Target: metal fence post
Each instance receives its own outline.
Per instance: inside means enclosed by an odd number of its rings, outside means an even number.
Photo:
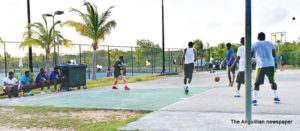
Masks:
[[[6,47],[6,43],[4,43],[4,52],[5,66],[5,77],[7,77],[7,66],[8,66],[7,62],[7,58]]]
[[[169,63],[169,73],[170,71],[170,47],[169,49],[168,55],[169,57],[168,61]]]
[[[156,64],[155,66],[156,62],[156,52],[154,52],[154,65],[153,63],[154,69],[154,74],[155,72]]]
[[[150,52],[151,56],[151,70],[153,76],[153,51],[152,47],[150,48],[151,54]]]
[[[132,77],[133,75],[133,67],[134,69],[133,64],[133,57],[134,59],[133,54],[133,47],[131,47],[131,51],[132,61]]]
[[[81,50],[81,45],[79,43],[79,50],[80,60],[80,64],[82,64],[82,60],[81,59],[82,55]]]
[[[109,46],[107,46],[108,48],[108,70],[110,70],[111,63],[110,62],[110,51]]]

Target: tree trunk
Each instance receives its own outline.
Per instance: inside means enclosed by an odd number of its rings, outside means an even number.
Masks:
[[[50,61],[49,59],[50,55],[49,57],[50,54],[47,50],[46,52],[46,70],[49,75],[50,71]]]
[[[94,47],[93,58],[93,63],[92,76],[92,80],[96,80],[96,50]]]

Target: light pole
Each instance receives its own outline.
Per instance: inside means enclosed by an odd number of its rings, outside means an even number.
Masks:
[[[162,0],[162,47],[163,61],[163,65],[162,74],[166,73],[165,72],[165,42],[164,27],[164,0]]]
[[[59,38],[57,38],[58,45],[57,43],[58,56],[57,54],[56,56],[56,49],[54,45],[54,65],[57,66],[57,64],[60,64],[59,51],[59,46],[60,42],[59,44]],[[56,15],[60,15],[64,14],[64,11],[55,11],[54,14],[43,14],[48,17],[52,17],[53,22],[53,26],[55,21],[55,17]],[[54,31],[53,32],[53,42],[55,46],[55,38]],[[55,30],[55,26],[54,29],[53,30]]]
[[[245,17],[246,15],[245,22],[245,26],[246,24],[245,31],[246,40],[245,53],[246,61],[245,66],[246,64],[245,81],[246,79],[245,84],[246,88],[245,97],[246,95],[245,104],[245,114],[246,120],[251,120],[252,118],[252,112],[251,99],[252,101],[251,94],[251,41],[252,25],[251,21],[252,17],[251,10],[251,0],[246,0],[246,12]]]
[[[28,51],[29,55],[29,66],[30,72],[33,72],[32,55],[32,46],[29,46],[29,53]],[[27,0],[27,10],[28,22],[28,26],[31,22],[30,11],[30,0]],[[27,37],[31,38],[31,31],[30,33],[31,29],[29,25],[28,28],[29,36]]]

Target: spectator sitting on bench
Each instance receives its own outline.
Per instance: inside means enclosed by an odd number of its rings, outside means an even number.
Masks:
[[[30,95],[34,95],[31,93],[30,94],[30,90],[31,90],[35,87],[37,86],[33,83],[33,79],[32,79],[29,71],[26,71],[24,76],[22,77],[20,82],[21,82],[22,87],[24,94],[24,96]]]
[[[44,90],[44,86],[47,85],[48,89],[48,93],[51,93],[50,88],[50,82],[46,73],[43,67],[42,69],[41,67],[40,72],[37,76],[35,80],[36,87],[40,87],[41,89],[41,94],[45,94],[46,93],[42,90]]]
[[[4,78],[3,82],[4,80],[4,85],[3,90],[8,96],[8,98],[12,98],[12,94],[13,95],[17,97],[19,96],[18,91],[19,82],[18,81],[14,76],[14,73],[13,72],[9,72],[9,76],[5,78]]]
[[[50,77],[50,84],[53,84],[55,89],[55,92],[59,92],[59,90],[57,90],[57,84],[60,84],[62,81],[63,77],[60,75],[59,71],[59,67],[54,67],[54,71],[51,72]],[[60,85],[60,91],[62,91],[62,87]]]

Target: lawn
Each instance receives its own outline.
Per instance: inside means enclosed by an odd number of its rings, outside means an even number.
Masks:
[[[104,78],[93,80],[86,80],[87,88],[93,88],[100,87],[109,86],[114,84],[114,78],[112,77],[108,78]],[[144,75],[142,76],[137,76],[127,77],[127,83],[132,83],[144,81],[153,80],[155,79],[167,77],[168,76],[154,75]],[[31,93],[38,94],[40,93],[40,89],[36,89],[31,91],[33,92]],[[7,98],[7,95],[3,96],[0,96],[0,100],[1,99]],[[54,89],[54,86],[51,86],[50,89],[53,93]],[[44,91],[47,91],[47,88],[44,88]],[[120,83],[123,83],[123,81],[120,81]],[[4,87],[0,87],[1,90]],[[76,88],[72,88],[75,90],[76,90]],[[58,87],[59,89],[59,86]]]
[[[110,110],[87,109],[81,108],[63,108],[44,106],[46,107],[0,107],[0,121],[1,129],[12,130],[20,129],[41,130],[39,129],[48,130],[73,130],[84,131],[89,130],[110,131],[114,131],[130,122],[134,121],[141,117],[149,112],[145,111],[141,112]]]

